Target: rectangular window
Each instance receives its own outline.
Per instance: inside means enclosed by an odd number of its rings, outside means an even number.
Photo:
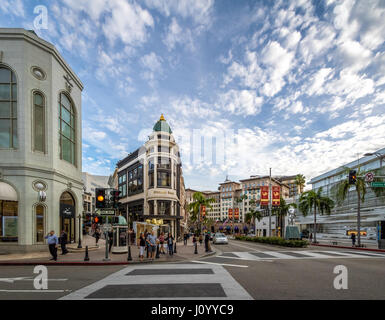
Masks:
[[[41,101],[41,105],[34,104],[34,109],[34,150],[36,151],[45,152],[45,131],[44,133],[45,123],[44,110],[43,101]]]

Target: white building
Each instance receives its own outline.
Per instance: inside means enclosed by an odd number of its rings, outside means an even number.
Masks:
[[[330,216],[317,214],[317,233],[324,237],[334,237],[349,238],[348,235],[349,230],[357,230],[357,193],[352,185],[345,200],[340,207],[336,204]],[[370,156],[365,156],[357,160],[313,178],[310,182],[312,189],[316,191],[322,187],[322,195],[327,196],[335,200],[335,191],[334,187],[342,180],[347,178],[346,174],[343,167],[351,168],[355,170],[359,169],[364,172],[373,171],[379,169],[384,162],[385,152],[385,148]],[[385,238],[385,198],[384,194],[378,198],[369,186],[365,196],[365,202],[361,204],[361,230],[363,233],[363,239],[376,240],[381,237]],[[314,217],[312,213],[305,217],[298,212],[297,224],[299,224],[302,230],[313,230]],[[385,175],[383,171],[382,175]],[[379,179],[384,181],[385,179]]]
[[[70,240],[77,240],[79,227],[78,215],[82,213],[82,200],[83,184],[81,179],[82,159],[81,101],[82,83],[53,45],[38,37],[34,32],[21,29],[0,29],[0,252],[8,252],[46,250],[44,237],[51,229],[58,233],[64,228],[68,233]]]
[[[110,188],[109,182],[110,176],[103,176],[93,175],[83,171],[82,175],[82,179],[84,186],[84,193],[90,194],[91,196],[91,207],[89,212],[91,213],[95,213],[95,202],[96,204],[95,197],[95,190],[98,188]]]

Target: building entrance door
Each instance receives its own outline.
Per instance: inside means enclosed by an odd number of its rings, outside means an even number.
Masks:
[[[72,195],[68,192],[64,192],[61,197],[60,200],[60,215],[61,219],[60,232],[64,229],[68,236],[68,242],[71,243],[75,241],[75,220],[76,214],[75,210],[76,206],[75,205],[75,201]]]

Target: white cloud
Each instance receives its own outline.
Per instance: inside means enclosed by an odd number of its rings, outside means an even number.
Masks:
[[[14,15],[18,17],[24,17],[25,15],[25,11],[24,6],[22,0],[2,0],[1,3],[0,7],[0,11],[3,11],[4,13]]]
[[[169,51],[173,50],[176,46],[178,44],[184,45],[190,50],[194,50],[194,46],[192,33],[191,33],[190,29],[186,28],[184,29],[178,24],[177,20],[174,16],[171,22],[167,29],[166,34],[163,38],[163,42],[167,47]]]
[[[154,21],[150,13],[137,4],[135,3],[129,3],[123,0],[117,0],[110,3],[111,12],[107,15],[104,26],[102,27],[105,37],[115,44],[116,40],[120,40],[125,44],[134,45],[140,45],[148,40],[148,28],[154,28]]]
[[[310,96],[315,95],[319,95],[324,93],[324,89],[323,86],[326,80],[332,79],[334,72],[332,68],[323,68],[319,70],[311,77],[310,81],[312,81],[310,86],[309,87],[306,92],[306,94]]]
[[[219,105],[225,112],[229,112],[236,115],[241,115],[246,116],[260,114],[263,102],[263,98],[258,96],[255,91],[245,90],[241,90],[239,91],[235,90],[231,90],[219,96]]]

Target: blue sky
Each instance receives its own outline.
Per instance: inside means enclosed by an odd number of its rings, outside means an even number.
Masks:
[[[0,26],[34,29],[38,35],[54,44],[84,83],[83,104],[83,171],[106,176],[112,172],[117,161],[140,146],[162,112],[171,126],[181,148],[186,188],[215,189],[227,176],[235,180],[268,173],[271,166],[274,174],[304,174],[308,179],[385,146],[385,1],[321,1],[145,0],[140,1],[118,0],[61,0],[37,1],[3,0],[0,9]],[[39,5],[47,6],[49,28],[36,30],[34,8]],[[215,138],[215,156],[211,157],[210,143]],[[202,135],[205,139],[204,147],[200,144]]]

